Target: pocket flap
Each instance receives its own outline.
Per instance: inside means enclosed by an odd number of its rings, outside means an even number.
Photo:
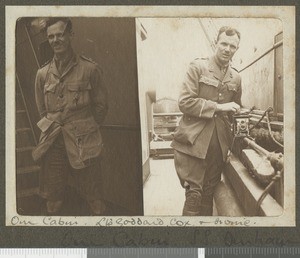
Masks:
[[[237,85],[236,84],[228,83],[227,86],[228,86],[228,90],[235,91],[237,92]]]
[[[199,82],[201,82],[208,85],[216,87],[218,87],[219,83],[219,81],[212,78],[207,77],[202,75],[199,80]]]
[[[91,90],[91,86],[89,82],[90,81],[85,81],[87,82],[70,82],[66,83],[66,85],[68,89],[68,90],[73,91],[80,91]]]
[[[206,121],[203,120],[195,117],[186,116],[184,115],[180,122],[180,123],[176,130],[174,134],[174,139],[179,142],[181,143],[193,145],[195,141],[198,136],[202,131],[206,125]]]
[[[74,131],[74,133],[76,136],[80,136],[88,134],[93,132],[99,129],[99,127],[98,125],[93,118],[86,118],[88,119],[83,119],[77,120],[72,122]]]
[[[46,85],[45,83],[44,89],[44,93],[49,92],[50,92],[54,93],[57,85],[57,83],[47,83]]]

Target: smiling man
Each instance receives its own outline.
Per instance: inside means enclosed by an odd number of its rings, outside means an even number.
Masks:
[[[101,173],[99,157],[102,149],[102,139],[99,129],[107,113],[107,91],[104,84],[102,72],[96,63],[82,56],[75,55],[72,48],[73,33],[71,19],[59,17],[47,20],[45,29],[48,40],[55,56],[38,70],[35,85],[35,94],[37,106],[41,119],[37,124],[41,131],[40,141],[33,152],[33,159],[42,161],[42,170],[40,178],[40,193],[47,201],[47,211],[49,216],[58,214],[65,200],[65,192],[69,177],[72,177],[75,186],[82,197],[86,199],[91,209],[91,214],[100,216],[105,210],[105,205],[101,198],[100,188],[101,184]]]
[[[213,196],[214,190],[221,178],[222,171],[232,139],[231,128],[228,115],[239,111],[241,104],[241,79],[237,71],[230,67],[230,63],[233,56],[238,49],[240,38],[240,34],[236,29],[225,26],[219,30],[215,52],[213,56],[209,58],[199,58],[190,63],[179,97],[179,107],[183,114],[179,126],[175,132],[172,144],[174,151],[175,168],[181,183],[186,191],[186,197],[183,212],[183,216],[211,216],[213,209]]]

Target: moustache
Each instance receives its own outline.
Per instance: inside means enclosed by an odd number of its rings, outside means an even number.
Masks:
[[[56,43],[52,43],[53,48],[54,47],[57,46],[61,46],[63,44],[60,42],[54,42]]]

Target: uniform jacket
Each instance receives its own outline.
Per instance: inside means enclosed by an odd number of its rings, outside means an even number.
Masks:
[[[54,59],[38,70],[35,83],[35,94],[37,106],[41,119],[37,124],[41,131],[40,140],[36,148],[33,152],[33,157],[36,161],[45,154],[58,135],[62,132],[69,160],[73,168],[80,169],[88,166],[90,159],[100,155],[102,147],[102,138],[99,129],[107,113],[107,91],[103,81],[103,77],[102,72],[96,63],[84,57],[80,56],[74,55],[61,76],[58,72]]]
[[[171,145],[174,149],[198,158],[205,158],[213,131],[216,127],[218,137],[222,151],[224,160],[225,160],[230,145],[232,140],[230,120],[230,115],[225,112],[216,112],[217,103],[227,103],[233,101],[241,106],[241,79],[237,71],[229,66],[225,75],[221,71],[216,62],[214,57],[204,59],[197,59],[190,63],[186,76],[183,83],[179,98],[179,107],[183,115],[179,125],[175,132],[173,141]]]

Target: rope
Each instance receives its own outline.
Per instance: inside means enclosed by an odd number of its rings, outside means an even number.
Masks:
[[[162,141],[166,141],[161,137],[159,137],[161,136],[155,133],[153,133],[153,140],[155,141],[159,141],[157,140]]]
[[[233,138],[232,143],[228,151],[226,159],[226,163],[229,163],[231,154],[232,153],[232,149],[236,138],[237,138],[236,134]]]
[[[258,200],[256,206],[256,214],[258,217],[259,213],[259,210],[261,205],[263,201],[269,193],[272,187],[275,183],[277,181],[282,177],[283,170],[279,171],[277,171],[276,174],[272,179],[272,180],[267,187],[266,187],[261,195]]]
[[[278,163],[275,164],[273,158],[272,160],[272,156],[268,156],[269,161],[270,160],[273,167],[276,165],[278,168],[277,170],[276,168],[276,173],[273,177],[271,181],[264,190],[260,197],[259,198],[256,205],[256,215],[260,214],[259,213],[259,210],[262,203],[266,197],[269,193],[272,187],[275,183],[276,182],[281,179],[283,172],[283,167],[280,167],[280,164]],[[273,109],[272,107],[268,107],[265,111],[262,116],[256,124],[250,128],[249,127],[249,132],[255,128],[263,119],[266,116],[267,123],[268,127],[268,131],[270,136],[274,142],[278,145],[283,148],[283,145],[276,140],[273,135],[270,124],[269,116],[269,112],[273,111]]]
[[[258,126],[258,125],[263,119],[266,115],[268,113],[274,110],[273,109],[272,107],[268,107],[264,112],[262,116],[256,124],[250,128],[249,127],[249,132],[253,129]]]
[[[285,147],[274,138],[273,133],[271,129],[269,118],[269,113],[267,112],[266,116],[268,128],[269,134],[271,138],[276,144],[282,148],[283,148]]]

